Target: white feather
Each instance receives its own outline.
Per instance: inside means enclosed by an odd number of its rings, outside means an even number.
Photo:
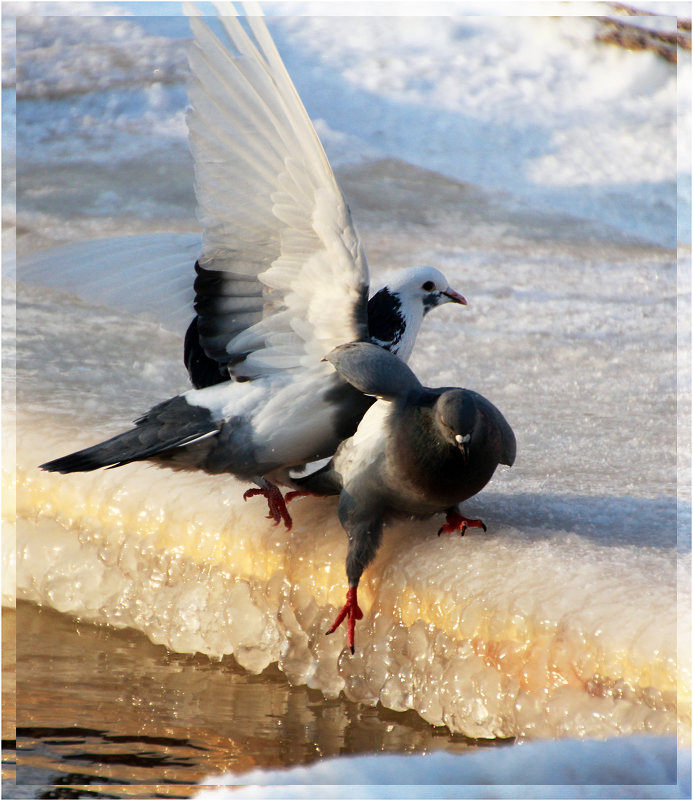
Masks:
[[[252,351],[243,364],[243,376],[254,378],[293,367],[314,365],[334,347],[360,336],[355,314],[369,280],[362,246],[321,144],[264,23],[259,15],[242,19],[228,15],[221,18],[231,46],[224,46],[198,15],[190,19],[194,40],[189,52],[193,77],[190,88],[191,109],[188,118],[200,219],[205,229],[203,247],[206,268],[231,272],[247,270],[247,264],[230,256],[240,243],[252,245],[253,263],[266,265],[256,273],[264,288],[265,308],[262,320],[233,338],[227,348],[229,353]],[[220,13],[227,14],[229,8],[218,6]]]
[[[356,475],[367,470],[385,451],[385,442],[388,430],[388,419],[393,409],[392,403],[379,398],[368,410],[362,419],[355,434],[341,444],[334,458],[334,468],[342,477],[343,484],[348,485]]]
[[[133,313],[182,335],[185,331],[193,313],[192,265],[201,251],[201,235],[168,233],[116,237],[69,244],[38,251],[18,258],[16,272],[18,281],[52,287],[81,297],[94,303],[111,306]]]

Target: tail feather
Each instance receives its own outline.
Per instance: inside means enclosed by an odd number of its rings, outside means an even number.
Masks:
[[[203,437],[216,433],[220,428],[206,408],[188,404],[183,396],[178,396],[154,407],[135,423],[135,428],[90,447],[40,465],[43,470],[62,473],[85,472],[105,467],[110,468],[145,459],[167,450],[189,444]]]

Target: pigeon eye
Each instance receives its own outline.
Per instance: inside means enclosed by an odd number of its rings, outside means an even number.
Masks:
[[[432,291],[435,287],[435,285],[433,281],[427,281],[422,285],[422,289],[427,292],[428,292]]]

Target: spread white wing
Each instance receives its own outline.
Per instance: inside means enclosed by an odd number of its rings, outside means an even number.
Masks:
[[[227,43],[218,38],[195,9],[186,5],[194,38],[188,53],[193,77],[189,89],[192,108],[188,114],[189,137],[194,160],[198,211],[204,234],[196,287],[199,340],[207,355],[229,367],[236,377],[254,378],[280,370],[314,367],[334,346],[367,336],[368,271],[365,256],[346,204],[315,131],[261,16],[236,17],[232,6],[216,4]]]
[[[74,294],[92,302],[128,311],[183,335],[192,317],[194,294],[191,279],[191,266],[200,253],[201,245],[200,235],[192,233],[156,233],[107,238],[67,244],[33,252],[16,260],[16,279],[20,282],[50,287]],[[8,274],[7,265],[3,265],[4,273]]]

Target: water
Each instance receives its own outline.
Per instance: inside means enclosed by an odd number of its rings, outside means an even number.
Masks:
[[[213,773],[310,763],[323,757],[364,752],[430,752],[445,748],[456,753],[480,747],[441,728],[428,727],[416,714],[397,715],[380,708],[363,708],[342,699],[326,703],[320,693],[303,687],[290,687],[276,667],[257,676],[240,669],[230,657],[217,662],[201,656],[178,654],[154,645],[137,632],[80,624],[52,611],[21,602],[16,609],[3,611],[3,634],[8,644],[16,633],[17,704],[16,713],[16,784],[21,797],[58,797],[59,787],[76,786],[108,796],[190,797],[196,783]],[[11,780],[11,769],[6,765],[5,782]],[[80,709],[77,726],[74,709]],[[83,656],[75,661],[76,650]]]
[[[153,759],[148,768],[161,784],[171,777],[166,759],[186,763],[175,766],[177,782],[198,780],[206,771],[245,770],[244,762],[224,762],[236,747],[214,739],[229,718],[213,696],[238,692],[233,719],[243,723],[255,760],[265,750],[263,711],[246,718],[238,711],[254,698],[286,708],[284,729],[309,726],[306,739],[278,737],[269,749],[281,765],[351,750],[406,750],[405,740],[426,751],[433,743],[459,748],[458,738],[521,739],[679,734],[682,743],[690,743],[690,244],[675,249],[675,176],[660,174],[652,191],[639,184],[634,191],[632,153],[617,157],[608,126],[586,125],[602,157],[583,172],[589,187],[572,215],[570,182],[552,188],[549,210],[535,127],[558,124],[542,103],[524,140],[520,122],[502,146],[505,165],[516,153],[506,192],[500,190],[491,151],[469,174],[450,141],[450,131],[468,112],[469,96],[449,92],[444,98],[397,59],[397,37],[382,42],[382,56],[367,87],[368,40],[345,34],[339,42],[318,18],[301,27],[294,20],[277,21],[280,44],[304,85],[322,87],[313,100],[325,115],[319,125],[362,236],[374,274],[381,279],[391,267],[430,262],[446,272],[452,284],[470,299],[468,309],[441,309],[428,319],[411,363],[424,383],[463,385],[481,391],[503,410],[518,435],[518,462],[467,505],[490,529],[460,537],[436,537],[439,521],[401,522],[388,530],[376,562],[364,577],[356,656],[323,633],[343,599],[346,543],[331,500],[296,501],[291,534],[268,523],[261,502],[242,503],[243,486],[234,481],[133,465],[114,471],[59,477],[38,471],[35,465],[119,431],[152,404],[186,388],[179,331],[186,321],[168,312],[171,293],[167,282],[148,317],[141,315],[132,275],[146,276],[147,262],[124,260],[107,247],[94,250],[126,283],[106,296],[89,279],[89,254],[58,269],[23,271],[20,263],[14,332],[14,281],[5,279],[3,515],[11,526],[16,492],[16,552],[5,537],[3,559],[6,601],[16,596],[45,608],[19,604],[17,722],[34,735],[23,743],[20,772],[64,785],[84,762],[75,767],[74,752],[93,754],[90,775],[142,783],[142,762],[126,767],[109,759],[124,744],[108,737],[135,737],[124,753]],[[12,209],[4,206],[5,244],[25,255],[42,246],[106,235],[196,230],[191,170],[184,139],[180,41],[143,39],[122,76],[123,49],[143,35],[116,18],[117,36],[104,17],[20,24],[18,64],[25,53],[35,67],[17,101],[17,198],[16,229]],[[593,82],[605,67],[634,68],[651,79],[638,89],[671,126],[672,75],[649,55],[604,51],[555,27],[572,56],[554,76],[554,92],[589,60]],[[479,69],[499,41],[438,20],[417,29],[399,24],[396,36],[420,43],[422,60],[427,29],[442,58],[466,76],[464,59],[444,59],[467,41]],[[671,137],[644,118],[631,83],[617,76],[609,84],[632,137],[642,136],[669,165]],[[55,668],[40,660],[63,654],[57,687],[78,682],[82,704],[49,695],[37,713],[22,678],[45,684]],[[570,143],[572,169],[580,171],[573,122],[582,112],[565,105],[553,144]],[[188,718],[173,732],[168,714],[209,698],[203,722]],[[317,723],[337,709],[345,727],[331,727],[318,755],[310,743],[319,740]],[[506,75],[508,86],[524,85],[526,103],[543,84]],[[40,48],[41,37],[63,35],[64,53]],[[55,730],[78,726],[80,741],[70,745]],[[359,56],[341,82],[334,65]],[[409,145],[377,130],[412,132]],[[437,130],[429,109],[448,105]],[[534,32],[535,47],[547,37],[544,21]],[[159,717],[138,741],[152,708]],[[443,68],[428,52],[430,75]],[[498,138],[470,137],[498,149]],[[175,78],[151,83],[152,70]],[[608,171],[619,172],[623,183],[604,180]],[[147,671],[156,678],[135,694]],[[16,384],[11,359],[16,332]],[[82,667],[98,678],[84,684]]]

